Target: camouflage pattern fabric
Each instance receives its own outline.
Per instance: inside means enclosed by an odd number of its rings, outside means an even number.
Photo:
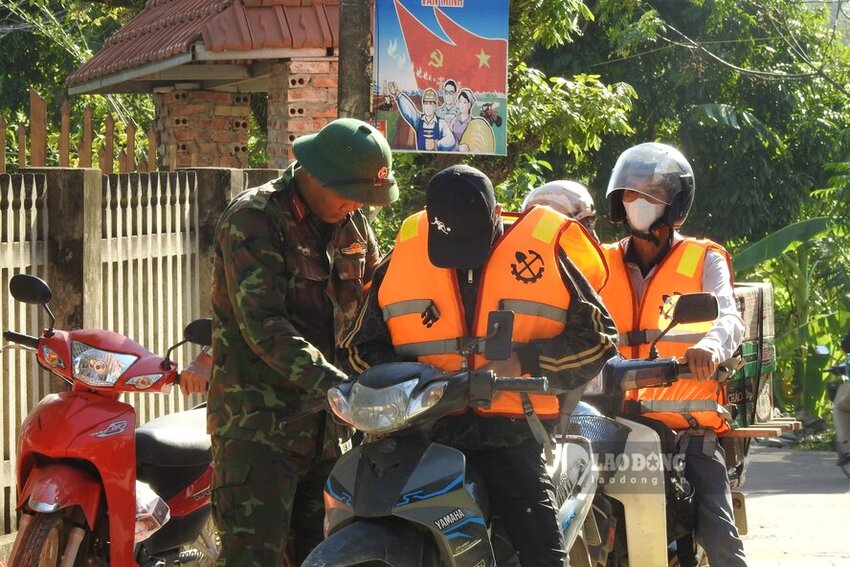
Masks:
[[[334,459],[325,459],[315,464],[301,455],[294,453],[258,450],[255,443],[214,437],[212,447],[214,460],[222,465],[216,467],[214,481],[215,486],[213,511],[215,523],[226,528],[220,534],[225,542],[218,566],[264,567],[284,564],[284,554],[289,543],[295,564],[300,564],[314,547],[323,540],[323,486],[334,463]]]
[[[358,211],[336,225],[327,225],[311,213],[296,191],[293,164],[282,178],[240,194],[229,205],[216,228],[211,299],[213,310],[213,367],[208,400],[208,430],[217,449],[214,453],[213,505],[227,558],[248,548],[270,549],[273,556],[283,540],[270,541],[266,526],[256,532],[257,523],[286,524],[292,508],[291,490],[301,493],[298,478],[323,462],[337,448],[337,433],[324,412],[314,413],[323,406],[327,388],[347,376],[332,364],[335,345],[343,328],[350,322],[379,258],[377,243],[365,217]],[[275,521],[264,520],[267,508],[253,505],[268,499],[276,517]],[[251,563],[235,560],[228,565],[274,565],[280,562]],[[321,484],[310,498],[321,499]],[[253,463],[276,463],[261,469]],[[241,503],[234,512],[234,497]],[[267,474],[278,481],[269,484]],[[279,534],[288,532],[277,525]]]

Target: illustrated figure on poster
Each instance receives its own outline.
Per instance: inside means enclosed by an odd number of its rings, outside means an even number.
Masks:
[[[443,104],[436,109],[436,113],[437,117],[444,120],[451,125],[452,121],[460,114],[459,101],[456,96],[458,92],[458,86],[456,81],[452,79],[447,79],[443,85]]]
[[[488,121],[479,117],[472,116],[471,111],[476,101],[474,93],[469,88],[463,88],[457,96],[457,105],[459,109],[459,115],[452,120],[450,127],[456,142],[455,151],[467,153],[493,153],[495,146],[495,137]]]
[[[486,120],[492,125],[499,127],[502,125],[502,117],[497,113],[496,108],[498,108],[499,104],[498,102],[489,102],[483,104],[479,115]]]
[[[399,90],[395,82],[390,81],[388,86],[389,93],[395,98],[400,115],[416,133],[416,145],[418,150],[435,151],[450,151],[454,149],[456,142],[448,123],[436,116],[437,101],[437,92],[431,88],[425,89],[422,96],[422,112],[418,110],[412,100],[404,93]]]
[[[455,148],[457,151],[468,152],[469,150],[467,146],[461,144],[462,136],[472,117],[470,111],[476,100],[476,98],[470,89],[464,87],[457,96],[457,105],[459,112],[450,122],[450,127],[455,138],[457,144]]]

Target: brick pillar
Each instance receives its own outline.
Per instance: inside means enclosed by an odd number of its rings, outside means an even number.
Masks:
[[[273,168],[284,168],[293,159],[292,142],[301,135],[316,132],[337,116],[338,61],[300,61],[296,60],[273,63],[270,73],[268,100],[268,148],[269,166]]]
[[[154,95],[159,141],[158,153],[161,157],[160,168],[171,170],[181,167],[201,166],[243,168],[248,165],[249,95],[209,91],[187,90],[175,90],[167,93]]]

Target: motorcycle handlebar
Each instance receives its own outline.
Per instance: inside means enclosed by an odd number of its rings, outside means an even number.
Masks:
[[[544,377],[495,377],[493,380],[493,389],[501,391],[527,392],[536,393],[543,393],[548,392],[548,379]]]
[[[618,358],[609,362],[606,366],[605,372],[608,376],[605,381],[610,381],[612,391],[621,392],[642,388],[669,385],[676,381],[679,377],[687,372],[687,364],[681,364],[676,358],[667,357],[650,360],[646,359],[628,359]]]
[[[40,338],[12,331],[4,331],[3,336],[4,340],[12,342],[36,349]]]

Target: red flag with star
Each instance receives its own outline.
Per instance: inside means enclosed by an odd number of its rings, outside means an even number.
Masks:
[[[435,34],[423,24],[398,1],[394,0],[400,26],[417,81],[417,87],[421,90],[430,87],[440,91],[446,79],[452,79],[476,92],[489,92],[506,94],[506,72],[508,44],[504,38],[491,39],[474,34],[451,19],[441,9],[435,8],[435,15],[449,42]]]

